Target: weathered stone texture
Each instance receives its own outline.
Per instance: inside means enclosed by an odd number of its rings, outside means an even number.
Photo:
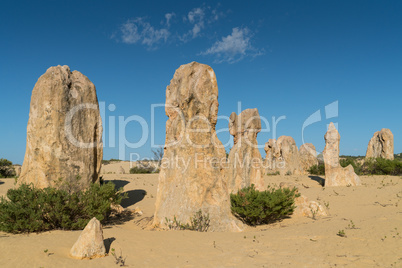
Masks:
[[[310,167],[314,165],[318,165],[318,162],[316,154],[316,150],[314,145],[310,143],[306,143],[302,145],[301,145],[299,150],[299,154],[301,167],[304,173],[307,174]]]
[[[60,187],[68,185],[73,190],[86,189],[90,183],[98,181],[103,153],[102,134],[102,126],[95,86],[88,78],[77,71],[71,72],[68,66],[58,66],[49,68],[38,80],[32,92],[29,119],[27,129],[27,143],[25,156],[20,177],[17,183],[32,183],[38,188],[53,187]]]
[[[182,223],[189,223],[191,217],[201,209],[204,214],[210,214],[210,226],[209,231],[240,231],[239,222],[235,220],[231,213],[229,195],[223,167],[221,163],[226,161],[225,149],[216,135],[215,126],[217,121],[218,105],[218,89],[215,74],[211,67],[203,64],[192,62],[177,69],[172,80],[166,91],[166,113],[169,118],[166,124],[166,138],[163,158],[159,175],[159,182],[156,199],[156,207],[153,224],[162,228],[166,228],[166,218],[172,221],[174,217]]]
[[[392,160],[394,159],[394,138],[392,132],[388,129],[384,128],[380,131],[375,132],[373,136],[370,140],[368,145],[366,154],[366,158],[382,158]]]
[[[258,148],[257,135],[261,129],[261,120],[257,109],[248,109],[243,111],[238,115],[234,112],[230,115],[229,129],[230,133],[234,138],[234,145],[231,150],[228,157],[227,180],[228,178],[228,189],[230,193],[236,192],[240,189],[254,184],[257,190],[265,190],[263,177],[262,174],[262,158]]]
[[[89,222],[84,229],[76,242],[73,246],[70,251],[70,256],[77,259],[90,259],[103,257],[106,255],[106,251],[104,243],[103,232],[100,222],[94,216]]]
[[[277,139],[279,140],[270,139],[265,145],[266,157],[265,161],[266,173],[273,173],[278,172],[282,175],[290,174],[293,175],[298,175],[303,174],[298,149],[295,142],[293,138],[289,136],[282,136]]]
[[[344,168],[341,167],[339,163],[339,148],[340,136],[337,130],[332,122],[331,122],[328,128],[328,130],[324,137],[326,142],[326,145],[324,149],[323,154],[325,166],[325,186],[346,186],[350,185],[353,186],[360,185],[360,178],[356,175],[352,166],[350,165]]]

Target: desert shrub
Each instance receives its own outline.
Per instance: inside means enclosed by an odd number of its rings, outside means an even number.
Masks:
[[[0,161],[0,177],[2,178],[6,178],[15,177],[16,175],[15,169],[14,168],[12,162],[6,159],[1,158]]]
[[[392,160],[380,158],[375,158],[377,159],[370,158],[365,161],[362,167],[362,173],[365,175],[402,175],[402,162],[397,159]]]
[[[358,175],[362,175],[361,174],[362,165],[356,161],[359,159],[356,157],[347,156],[344,158],[340,159],[340,161],[339,162],[341,167],[346,167],[350,165],[354,168],[354,172]]]
[[[153,172],[155,168],[153,167],[134,167],[130,169],[130,174],[148,174],[153,173]]]
[[[264,191],[260,191],[256,190],[254,185],[238,190],[237,194],[230,194],[231,204],[231,209],[233,214],[247,224],[255,226],[255,225],[271,223],[282,219],[292,214],[295,208],[294,202],[296,197],[300,195],[296,192],[296,188],[291,189],[285,188],[276,189],[268,187],[268,189]]]
[[[269,172],[265,175],[269,176],[273,176],[280,175],[280,172],[278,171],[274,171],[276,172],[270,172],[272,173]]]
[[[317,175],[325,175],[325,167],[324,163],[319,163],[318,165],[314,165],[309,168],[308,171],[310,174]]]
[[[402,161],[402,153],[398,153],[400,154],[394,154],[394,159],[397,160]]]
[[[113,159],[113,158],[109,160],[103,160],[101,161],[103,165],[107,165],[111,163],[112,162],[120,162],[123,160],[117,159]]]
[[[30,185],[23,184],[19,188],[7,190],[7,198],[0,196],[0,230],[12,233],[38,232],[56,229],[71,230],[83,229],[91,218],[95,217],[103,223],[110,216],[111,204],[120,204],[124,197],[115,189],[115,185],[110,182],[102,185],[93,184],[85,191],[76,192],[71,194],[64,190],[53,188],[38,189]]]
[[[189,230],[202,232],[206,232],[210,225],[209,213],[204,214],[203,215],[202,210],[198,210],[190,219],[190,224],[183,224],[174,216],[173,220],[166,218],[165,219],[167,227],[171,230]]]

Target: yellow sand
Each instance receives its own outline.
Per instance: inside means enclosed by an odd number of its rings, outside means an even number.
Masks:
[[[311,200],[317,200],[322,204],[329,204],[330,216],[314,220],[310,218],[290,218],[274,224],[247,228],[243,233],[202,233],[190,231],[152,231],[143,229],[146,225],[147,218],[153,215],[154,205],[158,182],[158,175],[112,174],[103,174],[105,180],[117,180],[117,185],[123,185],[130,198],[122,204],[132,210],[138,207],[143,211],[143,215],[119,225],[104,226],[104,237],[117,254],[126,258],[126,266],[131,267],[336,267],[402,267],[402,178],[394,176],[361,176],[362,186],[357,187],[342,187],[322,188],[319,183],[308,176],[265,176],[265,184],[278,185],[282,181],[295,182],[300,185],[299,191]],[[37,234],[14,235],[0,232],[0,267],[118,267],[113,256],[90,260],[77,260],[69,258],[69,251],[79,236],[81,231],[53,231]],[[14,179],[0,179],[0,194],[4,195],[8,189],[14,187]],[[112,164],[107,169],[119,168],[121,164]],[[337,236],[339,230],[344,230],[346,237]],[[350,229],[352,225],[351,220],[357,229]]]

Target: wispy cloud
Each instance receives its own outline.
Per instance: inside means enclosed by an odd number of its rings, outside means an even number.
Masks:
[[[170,22],[172,18],[176,15],[173,11],[172,13],[169,13],[165,14],[166,23],[167,27],[170,27]]]
[[[175,43],[178,45],[186,43],[198,38],[203,38],[207,37],[208,30],[212,25],[223,17],[227,16],[227,12],[218,11],[219,4],[215,9],[204,4],[200,7],[193,8],[187,13],[178,15],[174,12],[166,13],[161,20],[159,25],[151,25],[150,20],[144,17],[139,17],[128,20],[120,26],[119,32],[111,37],[127,44],[140,44],[144,46],[149,50],[156,49],[167,43]],[[232,28],[232,33],[223,37],[217,41],[208,49],[197,54],[205,56],[211,55],[215,57],[214,63],[220,63],[225,62],[230,63],[234,63],[239,61],[246,57],[255,57],[263,54],[265,51],[256,49],[252,44],[253,33],[249,28],[245,27]],[[182,29],[180,32],[170,30],[172,29]],[[176,28],[177,24],[182,24]]]
[[[195,38],[199,35],[200,31],[204,28],[204,21],[205,13],[204,9],[200,8],[196,8],[194,9],[188,13],[188,21],[192,24],[194,25],[192,29],[192,37]]]
[[[200,53],[200,55],[215,55],[216,57],[215,62],[218,63],[226,62],[230,63],[234,63],[241,60],[247,56],[255,57],[263,54],[263,51],[257,49],[253,47],[251,43],[251,39],[253,35],[251,31],[247,27],[241,28],[236,27],[232,29],[232,33],[226,37],[222,37],[222,40],[214,43],[210,48],[205,51]]]
[[[170,35],[170,31],[166,28],[155,29],[152,25],[143,18],[140,17],[135,19],[129,20],[121,26],[121,39],[123,43],[131,44],[140,43],[147,46],[149,48],[154,48],[159,43],[165,43]],[[166,24],[168,25],[171,18],[171,14],[166,18],[167,22]]]

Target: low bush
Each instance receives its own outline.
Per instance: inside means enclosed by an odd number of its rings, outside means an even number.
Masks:
[[[256,225],[271,223],[282,219],[292,214],[295,208],[294,202],[296,197],[301,196],[296,191],[297,189],[282,188],[278,189],[270,188],[264,191],[260,191],[256,190],[254,185],[238,190],[237,194],[230,194],[231,204],[231,209],[233,214],[247,224],[255,226]]]
[[[361,169],[362,169],[362,174],[367,175],[402,175],[402,162],[397,159],[392,160],[380,158],[376,158],[376,159],[371,158],[366,160],[365,161]]]
[[[123,160],[117,159],[112,159],[108,160],[103,160],[101,161],[103,165],[107,165],[111,163],[112,162],[120,162]]]
[[[402,162],[398,159],[391,160],[382,158],[373,158],[362,160],[361,157],[346,156],[342,156],[339,162],[341,167],[346,167],[351,164],[354,169],[354,172],[358,175],[402,175]],[[324,163],[320,163],[311,167],[308,171],[310,174],[319,175],[325,175],[325,167]]]
[[[14,168],[12,162],[6,159],[1,158],[0,161],[0,178],[9,178],[17,176]]]
[[[121,199],[126,198],[115,189],[115,185],[111,182],[102,185],[93,184],[85,191],[76,192],[71,194],[64,190],[52,188],[39,189],[32,186],[24,184],[15,189],[9,189],[7,193],[7,198],[0,196],[0,230],[12,233],[38,232],[56,229],[71,230],[83,229],[92,217],[96,217],[100,222],[104,223],[110,214],[112,204],[116,205],[121,203]]]
[[[134,167],[130,169],[130,174],[147,174],[154,173],[155,168],[153,167]]]
[[[324,163],[319,163],[318,165],[314,165],[309,168],[308,171],[310,174],[315,175],[325,175],[325,167]]]
[[[341,167],[346,167],[350,165],[354,168],[354,172],[358,175],[360,175],[362,170],[362,164],[357,161],[360,160],[356,157],[352,157],[348,156],[339,160],[339,163]]]
[[[198,210],[190,219],[190,224],[183,224],[174,216],[173,220],[166,218],[165,219],[167,227],[171,230],[189,230],[201,232],[207,232],[210,225],[209,213],[204,214],[203,215],[202,210]]]

